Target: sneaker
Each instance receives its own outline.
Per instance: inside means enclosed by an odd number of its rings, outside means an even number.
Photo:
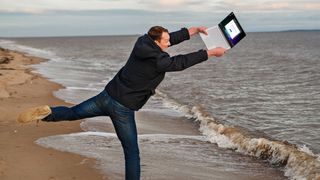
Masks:
[[[18,122],[22,123],[26,123],[34,121],[40,122],[38,121],[41,120],[51,114],[52,112],[49,106],[45,105],[43,106],[42,106],[31,108],[21,113],[18,118]]]

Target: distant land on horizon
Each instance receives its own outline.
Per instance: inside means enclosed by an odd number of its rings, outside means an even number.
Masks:
[[[301,32],[316,31],[320,31],[320,29],[291,29],[287,30],[283,30],[278,32]]]
[[[320,29],[289,29],[285,30],[271,30],[267,31],[269,30],[265,31],[246,31],[250,33],[251,32],[257,33],[262,32],[307,32],[320,31]]]

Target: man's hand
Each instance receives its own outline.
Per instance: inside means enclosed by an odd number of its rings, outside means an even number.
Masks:
[[[227,50],[227,49],[219,47],[213,49],[207,50],[208,58],[213,56],[218,57],[220,57],[224,55]]]
[[[188,29],[190,37],[198,33],[202,33],[206,35],[207,35],[207,31],[206,30],[207,28],[203,26],[199,26],[201,27],[192,27]]]

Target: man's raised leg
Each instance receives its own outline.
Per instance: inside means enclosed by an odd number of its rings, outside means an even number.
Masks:
[[[93,117],[98,116],[108,116],[110,108],[108,108],[108,102],[110,98],[105,91],[104,91],[99,94],[79,104],[72,107],[60,106],[57,107],[41,106],[35,108],[31,108],[24,112],[18,117],[18,122],[25,123],[38,120],[47,121],[51,121],[76,120]]]

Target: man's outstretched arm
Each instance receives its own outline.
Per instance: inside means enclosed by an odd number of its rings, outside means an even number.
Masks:
[[[192,27],[188,29],[189,35],[190,37],[194,35],[200,33],[204,33],[202,34],[208,35],[206,30],[207,28],[203,26],[198,26],[200,27]]]
[[[169,33],[170,37],[170,42],[171,46],[174,45],[178,44],[186,40],[189,40],[191,36],[192,36],[198,33],[203,33],[207,35],[206,29],[207,29],[206,27],[202,26],[198,27],[192,27],[188,29],[187,28],[183,28],[180,30],[173,32]]]
[[[173,32],[169,33],[170,39],[170,45],[172,46],[180,43],[186,40],[190,39],[190,36],[187,28],[181,28],[183,29]]]
[[[207,50],[199,50],[199,51],[186,54],[182,55],[178,55],[171,57],[166,53],[161,53],[157,58],[156,66],[158,71],[161,72],[180,71],[199,63],[200,63],[206,60],[210,57],[215,56],[215,57],[219,57],[223,56],[226,50],[226,49],[218,47],[218,48],[211,49],[206,51]]]

